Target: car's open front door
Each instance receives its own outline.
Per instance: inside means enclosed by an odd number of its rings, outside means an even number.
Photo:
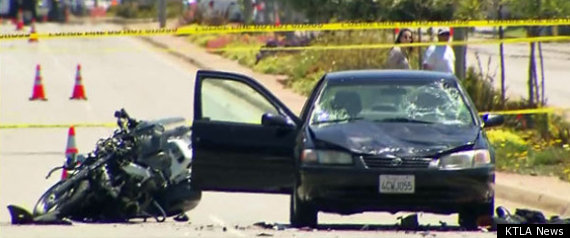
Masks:
[[[293,157],[295,141],[298,130],[299,120],[289,109],[267,90],[253,79],[237,74],[214,71],[199,70],[196,79],[192,139],[194,157],[192,171],[192,184],[201,190],[263,192],[287,192],[292,185],[294,178],[294,161]]]

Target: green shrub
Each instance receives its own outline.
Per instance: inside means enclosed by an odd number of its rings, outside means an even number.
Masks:
[[[303,78],[299,79],[299,80],[291,86],[294,91],[303,95],[309,95],[316,84],[322,77],[323,76],[325,72],[323,71],[318,71],[308,75]]]
[[[322,50],[310,50],[299,53],[297,64],[293,65],[287,85],[304,95],[308,95],[316,81],[322,77],[324,73],[334,71],[364,69],[383,69],[385,62],[390,49],[383,48],[377,49],[356,49],[348,50],[344,49]],[[325,46],[332,45],[347,45],[370,44],[376,44],[390,41],[391,35],[385,31],[341,31],[339,32],[325,32],[314,41],[313,45],[321,45]],[[413,62],[418,60],[410,60]]]
[[[496,160],[496,167],[500,170],[514,170],[520,168],[521,165],[526,166],[527,162],[527,155],[529,147],[528,144],[522,136],[511,130],[507,129],[494,129],[492,130],[487,130],[486,133],[493,148],[495,152]]]
[[[259,62],[258,64],[253,66],[253,70],[263,73],[270,74],[289,75],[294,65],[298,63],[295,59],[299,58],[293,55],[287,54],[284,55],[278,54],[271,56],[267,57]]]
[[[240,64],[249,67],[253,67],[255,63],[256,59],[256,55],[258,51],[254,49],[247,49],[249,50],[231,51],[225,51],[221,52],[221,55],[227,58],[235,60]],[[235,48],[244,47],[249,47],[256,48],[260,46],[259,44],[251,43],[245,43],[238,41],[234,41],[230,43],[229,43],[224,47],[227,48],[232,48],[237,47]]]
[[[562,163],[567,161],[570,157],[570,152],[560,147],[548,147],[547,149],[543,150],[532,151],[531,156],[530,164],[533,166],[548,165],[558,165]]]

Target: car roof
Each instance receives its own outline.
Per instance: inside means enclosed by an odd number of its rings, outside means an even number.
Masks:
[[[411,80],[422,80],[431,81],[443,79],[452,80],[457,80],[453,74],[434,71],[416,70],[348,70],[346,71],[339,71],[327,73],[325,77],[328,81],[337,82],[343,81],[347,79],[376,79],[378,80],[387,79],[394,80],[392,79]]]

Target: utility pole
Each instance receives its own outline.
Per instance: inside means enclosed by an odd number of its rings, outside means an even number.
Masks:
[[[467,49],[466,45],[460,45],[456,46],[453,46],[456,58],[455,67],[455,72],[456,76],[460,79],[465,79],[466,73],[466,53]],[[466,41],[467,35],[467,28],[463,27],[461,28],[456,28],[454,31],[453,41]]]
[[[164,28],[166,25],[166,0],[158,0],[158,14],[159,26],[160,28]]]
[[[252,23],[252,19],[253,5],[252,0],[245,0],[243,1],[244,7],[244,24],[248,24]]]
[[[506,98],[505,72],[504,57],[504,47],[503,43],[500,43],[500,54],[501,74],[501,104],[504,106]],[[499,6],[498,11],[498,16],[499,20],[502,20],[502,6],[503,8],[502,2]],[[502,40],[504,37],[504,31],[502,26],[499,26],[499,38]]]

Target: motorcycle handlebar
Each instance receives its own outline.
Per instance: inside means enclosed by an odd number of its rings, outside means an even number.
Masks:
[[[125,109],[123,108],[115,112],[114,116],[117,118],[117,123],[120,128],[125,129],[130,129],[135,127],[137,123],[137,121],[129,116]],[[124,120],[126,120],[127,125],[123,125]],[[126,127],[126,128],[123,127],[127,126]]]

